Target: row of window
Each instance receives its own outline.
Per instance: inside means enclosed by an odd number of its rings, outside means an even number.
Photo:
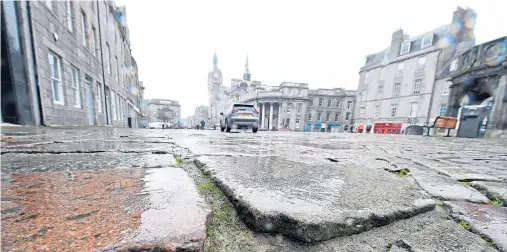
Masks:
[[[430,35],[428,35],[422,38],[421,45],[420,49],[424,49],[432,46],[433,43],[433,39],[434,35],[432,34]],[[400,47],[400,55],[403,55],[409,53],[411,48],[412,42],[413,41],[409,41],[402,43],[402,45]]]
[[[416,64],[415,72],[423,72],[425,68],[426,61],[426,57],[419,57]],[[395,73],[395,77],[399,77],[403,76],[404,64],[404,62],[401,62],[397,64],[397,69]],[[449,71],[456,71],[458,68],[458,59],[453,59],[455,60],[451,61],[450,67]],[[384,80],[385,74],[385,68],[381,68],[379,71],[379,76],[378,78],[379,82]],[[363,83],[363,84],[367,84],[369,82],[370,72],[371,71],[369,71],[364,74]]]
[[[297,96],[302,96],[303,94],[303,89],[297,88],[284,88],[283,90],[283,94],[286,94],[290,96],[296,96],[297,93]]]
[[[98,39],[97,30],[93,24],[91,24],[91,31],[88,30],[89,21],[85,11],[81,8],[80,14],[80,18],[81,40],[84,47],[90,50],[93,55],[99,57],[100,43]],[[73,5],[79,2],[67,0],[65,3],[66,5],[66,24],[69,31],[75,33],[74,22],[75,17]],[[131,84],[131,79],[123,74],[120,75],[120,70],[125,68],[126,63],[120,67],[118,56],[115,55],[116,69],[116,74],[115,79],[123,88],[127,90]],[[112,57],[109,43],[106,42],[105,52],[106,56],[104,59],[107,73],[111,75],[112,73]],[[122,55],[124,51],[124,46],[121,40],[117,40],[117,29],[114,30],[114,43],[119,42]],[[106,13],[105,15],[106,27],[109,27],[109,14],[107,2],[104,2]],[[54,1],[47,0],[46,4],[51,11],[56,12],[54,5]],[[96,12],[96,8],[95,1],[89,1],[93,11]],[[129,82],[126,86],[125,82]]]
[[[411,95],[416,95],[421,94],[422,83],[422,79],[415,79],[413,83]],[[393,98],[398,97],[400,96],[401,84],[402,83],[395,83],[392,90],[392,96]],[[378,85],[377,90],[375,98],[376,100],[381,99],[382,99],[383,93],[383,85]],[[448,95],[449,93],[449,88],[451,84],[451,81],[446,81],[443,88],[443,95]],[[362,93],[360,94],[361,96],[361,101],[366,101],[367,97],[367,89],[363,89]]]
[[[301,114],[302,109],[302,105],[301,103],[297,103],[296,106],[296,110],[297,114]],[[286,113],[291,113],[291,111],[292,105],[289,103],[286,108]]]
[[[332,108],[334,104],[337,108],[341,108],[341,100],[339,103],[335,98],[334,100],[328,99],[327,102],[327,108]],[[317,107],[324,107],[324,100],[323,98],[319,98],[313,100],[312,106]],[[352,101],[347,101],[347,108],[349,111],[352,107]]]
[[[49,52],[50,76],[54,104],[65,105],[64,82],[62,75],[62,71],[61,58],[55,54]],[[127,104],[126,100],[113,90],[110,91],[111,101],[111,109],[112,119],[115,120],[126,121]],[[70,66],[71,70],[71,86],[73,94],[72,97],[72,101],[75,108],[81,108],[82,106],[81,102],[80,79],[80,70],[74,66]],[[89,103],[88,106],[96,106],[98,112],[102,112],[102,97],[101,92],[102,88],[100,83],[96,81],[95,105]],[[87,88],[92,92],[93,88],[92,84],[93,82],[91,76],[85,75],[83,86]]]
[[[64,89],[65,85],[63,83],[61,60],[60,57],[52,53],[49,53],[50,74],[51,84],[52,90],[53,100],[55,104],[64,105],[65,101]],[[73,104],[75,108],[81,108],[82,106],[81,101],[79,69],[73,66],[70,66],[71,70],[71,84],[73,95]],[[101,84],[97,82],[96,84],[97,88],[96,97],[96,104],[98,112],[102,112],[101,95]],[[92,79],[89,75],[85,75],[84,86],[88,88],[92,89]],[[91,107],[91,104],[87,105]]]
[[[411,102],[409,105],[409,112],[408,117],[417,117],[418,115],[418,102]],[[389,117],[396,117],[397,113],[397,104],[390,104],[388,113]],[[380,110],[380,105],[376,105],[374,109],[374,118],[380,118],[380,114],[381,108]],[[441,104],[440,108],[439,113],[441,116],[445,115],[446,111],[446,104]],[[365,116],[365,107],[361,107],[359,113],[359,118],[364,118]]]
[[[111,90],[111,109],[112,119],[115,120],[122,121],[124,122],[126,118],[127,107],[127,103],[125,99],[115,92]]]
[[[311,111],[308,116],[308,121],[323,121],[322,118],[323,113],[322,112],[318,112],[315,118]],[[330,112],[326,112],[325,115],[326,116],[325,121],[327,122],[331,122],[332,117],[332,113]],[[341,122],[340,118],[341,116],[341,112],[336,112],[334,117],[334,121],[337,122]],[[351,112],[346,112],[345,116],[345,120],[350,120],[351,118]]]

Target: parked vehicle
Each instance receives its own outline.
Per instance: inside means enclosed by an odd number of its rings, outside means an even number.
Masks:
[[[148,124],[148,128],[151,129],[158,129],[169,128],[169,125],[167,123],[161,122],[152,122]]]
[[[219,113],[222,117],[220,121],[220,128],[222,132],[224,131],[229,132],[233,129],[251,129],[254,134],[258,131],[259,119],[259,113],[252,104],[233,104],[229,111]]]

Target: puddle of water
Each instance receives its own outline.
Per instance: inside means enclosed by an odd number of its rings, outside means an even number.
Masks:
[[[178,243],[187,242],[191,240],[200,240],[204,239],[205,233],[205,223],[208,210],[202,208],[204,202],[197,192],[194,183],[184,170],[180,168],[160,168],[147,170],[144,180],[145,184],[144,193],[149,193],[147,200],[149,201],[150,209],[142,213],[141,218],[141,224],[133,238],[125,241],[127,243],[149,243],[154,241],[164,243]]]

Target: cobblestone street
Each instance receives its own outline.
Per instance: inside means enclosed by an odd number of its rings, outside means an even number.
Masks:
[[[188,251],[502,251],[507,251],[507,145],[504,139],[490,140],[418,136],[279,132],[239,133],[224,133],[219,131],[95,128],[44,128],[17,127],[2,129],[2,249],[19,250],[55,249],[59,251],[116,251],[157,247],[169,251],[179,248]]]

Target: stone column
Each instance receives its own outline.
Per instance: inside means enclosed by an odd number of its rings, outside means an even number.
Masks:
[[[308,117],[308,104],[307,102],[303,102],[302,105],[302,111],[300,121],[301,127],[301,131],[303,131],[304,132],[306,128],[306,124]]]
[[[265,107],[264,103],[260,103],[261,110],[260,114],[261,118],[260,117],[261,121],[260,124],[261,122],[261,124],[259,128],[263,129],[264,127],[264,115],[265,115],[264,111]]]
[[[267,130],[271,131],[273,127],[273,110],[274,102],[270,102],[269,105],[270,103],[270,109],[269,124],[269,129]]]
[[[292,102],[291,114],[290,125],[291,126],[289,126],[291,130],[296,130],[295,126],[297,113],[297,104],[296,102]]]
[[[282,128],[282,121],[283,117],[282,112],[283,114],[282,109],[282,102],[280,102],[279,105],[278,121],[278,129]]]

